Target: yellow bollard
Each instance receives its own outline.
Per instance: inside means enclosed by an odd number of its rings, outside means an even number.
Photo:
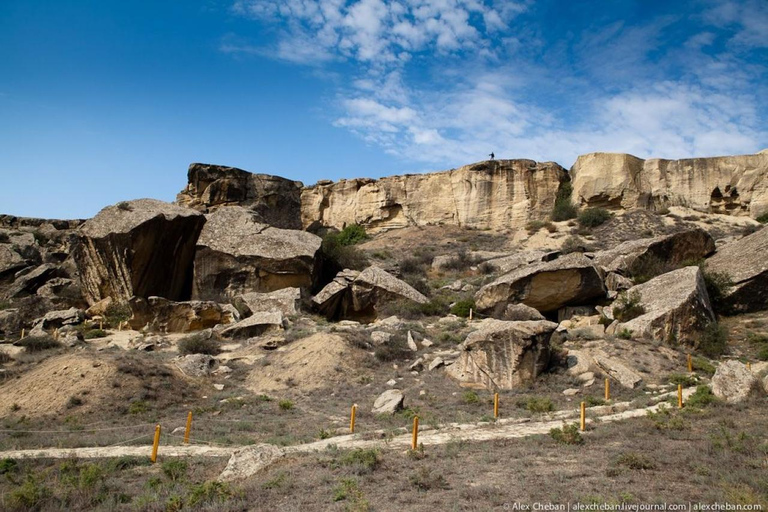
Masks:
[[[103,320],[100,320],[99,325],[99,330],[103,330]]]
[[[193,415],[192,411],[189,411],[186,424],[184,439],[184,444],[189,444],[189,440],[190,434]]]
[[[122,331],[123,322],[121,320],[118,325],[118,331]]]
[[[150,459],[152,463],[155,463],[157,459],[157,454],[159,445],[161,429],[161,426],[158,424],[155,429],[154,439],[153,444],[152,451]]]
[[[499,394],[495,392],[494,397],[494,418],[498,420],[499,414]]]
[[[355,430],[356,412],[357,404],[353,404],[351,408],[350,425],[350,431],[353,435]]]
[[[751,372],[751,362],[747,362],[746,364],[747,370]]]
[[[473,310],[474,309],[470,308],[469,313],[469,320],[472,321],[473,317]]]
[[[56,341],[58,341],[59,337],[59,330],[60,329],[56,328],[53,333],[53,339]]]
[[[21,338],[19,339],[24,339],[25,335],[25,329],[23,327],[21,334]]]
[[[605,381],[605,399],[606,401],[610,400],[610,382],[609,378],[606,378]]]
[[[586,429],[586,403],[582,401],[580,405],[580,427],[581,431],[585,431]]]
[[[687,360],[688,372],[692,374],[693,370],[692,355],[690,354],[687,355]]]
[[[418,416],[414,416],[413,424],[412,441],[412,450],[415,451],[417,450],[418,442],[418,434],[419,420]]]
[[[678,384],[678,408],[683,408],[683,393],[682,384]]]

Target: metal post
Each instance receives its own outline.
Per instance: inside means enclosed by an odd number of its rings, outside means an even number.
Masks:
[[[580,405],[580,427],[581,431],[585,431],[586,429],[586,403],[582,401]]]
[[[187,418],[187,419],[184,438],[184,444],[189,444],[189,440],[191,429],[193,415],[192,411],[189,411]]]
[[[413,422],[412,443],[412,449],[414,452],[417,448],[418,444],[418,436],[419,420],[418,416],[414,416]]]
[[[350,425],[350,431],[353,435],[355,430],[356,415],[356,411],[357,405],[353,404],[351,408]]]
[[[152,451],[150,459],[152,463],[155,463],[157,459],[157,454],[159,445],[161,430],[161,426],[158,424],[155,429],[154,439],[153,444]]]

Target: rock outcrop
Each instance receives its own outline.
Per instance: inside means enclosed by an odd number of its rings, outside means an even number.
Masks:
[[[707,260],[707,270],[714,272],[727,273],[734,285],[726,292],[726,304],[735,311],[745,312],[768,309],[768,229],[764,228],[739,240],[726,245],[718,249],[717,253]]]
[[[262,311],[253,313],[252,315],[228,327],[221,331],[222,336],[228,338],[247,338],[259,336],[269,331],[279,330],[283,328],[283,315],[278,311]]]
[[[392,389],[384,392],[376,398],[371,412],[375,415],[393,415],[399,410],[403,408],[404,400],[404,395],[402,391],[396,389]]]
[[[189,165],[187,186],[177,197],[177,203],[207,213],[224,206],[242,206],[253,212],[261,223],[280,228],[291,229],[301,229],[301,195],[302,183],[277,176],[262,174],[255,174],[232,167],[196,163]]]
[[[73,255],[79,271],[84,299],[91,305],[109,296],[118,301],[126,301],[134,296],[142,297],[159,296],[174,300],[188,299],[191,293],[192,271],[195,243],[206,219],[197,211],[152,199],[139,199],[107,207],[80,227]]]
[[[267,293],[252,292],[237,296],[233,300],[233,304],[243,318],[248,317],[257,312],[278,311],[286,316],[297,315],[300,311],[301,291],[297,288],[286,288]]]
[[[515,270],[482,287],[476,294],[475,299],[478,311],[498,318],[502,317],[507,306],[514,303],[521,303],[534,308],[543,313],[555,311],[566,305],[580,305],[592,300],[604,297],[606,293],[601,274],[590,259],[579,253],[573,253],[552,261],[533,264]]]
[[[378,180],[361,178],[335,182],[321,182],[302,191],[302,222],[305,228],[333,227],[339,229],[355,223],[363,225],[371,232],[414,225],[430,225],[445,224],[480,228],[503,229],[522,227],[530,220],[544,218],[551,212],[560,183],[567,180],[567,174],[563,168],[553,162],[539,163],[529,160],[499,160],[482,162],[443,172],[386,177]]]
[[[128,302],[132,312],[132,317],[128,322],[131,328],[137,330],[145,329],[152,332],[170,333],[179,332],[188,332],[211,328],[219,324],[228,324],[238,319],[236,310],[230,305],[223,305],[208,301],[189,301],[177,302],[158,297],[151,297],[147,299],[135,297]]]
[[[754,218],[768,211],[768,154],[762,153],[749,155],[673,160],[653,159],[643,160],[628,154],[610,153],[592,153],[579,156],[571,171],[573,186],[573,199],[578,204],[591,207],[660,209],[671,206],[683,206],[706,212],[748,215]]]
[[[376,319],[376,306],[380,301],[404,299],[423,304],[429,302],[427,298],[408,284],[396,278],[379,267],[371,266],[360,272],[349,270],[340,271],[332,282],[325,286],[317,295],[312,298],[312,304],[320,313],[332,319],[344,318],[369,320]]]
[[[462,351],[458,360],[447,368],[448,374],[459,381],[462,386],[491,389],[512,389],[531,382],[548,366],[550,352],[549,341],[558,324],[546,321],[529,321],[513,322],[490,319],[486,319],[479,326],[478,330],[470,333],[460,347]]]
[[[715,252],[715,243],[711,235],[702,229],[693,229],[668,235],[624,242],[612,249],[595,253],[594,262],[608,272],[617,272],[621,274],[629,274],[651,264],[656,260],[671,265],[677,265],[685,261],[695,261],[703,259]]]
[[[659,276],[645,283],[630,288],[626,293],[627,297],[638,296],[645,313],[631,320],[618,324],[616,332],[627,329],[635,336],[645,336],[659,340],[694,344],[700,331],[715,318],[709,299],[701,270],[697,267],[686,267]],[[605,308],[612,316],[616,304],[611,308]]]
[[[193,299],[217,299],[222,296],[230,298],[247,292],[268,292],[289,287],[311,287],[314,283],[318,261],[317,254],[323,241],[317,236],[304,231],[275,228],[259,222],[259,216],[243,207],[234,206],[220,209],[210,214],[197,242],[197,250],[195,255]]]
[[[759,380],[743,363],[736,361],[725,361],[719,365],[711,381],[712,391],[715,396],[730,403],[738,403],[747,399],[752,391],[759,385]]]

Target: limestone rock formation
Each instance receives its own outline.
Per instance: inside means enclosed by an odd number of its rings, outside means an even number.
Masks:
[[[132,312],[132,317],[128,322],[132,329],[140,330],[145,328],[152,332],[160,332],[165,333],[197,331],[213,327],[219,324],[229,324],[237,319],[237,313],[232,306],[219,304],[209,301],[189,301],[177,302],[158,297],[151,297],[147,299],[135,297],[128,302]]]
[[[345,318],[372,319],[376,318],[376,304],[383,300],[407,299],[419,303],[425,303],[429,301],[426,297],[402,280],[396,278],[379,267],[371,266],[360,272],[346,270],[339,272],[332,282],[325,286],[312,300],[313,306],[321,313],[332,319]]]
[[[531,219],[544,218],[551,212],[560,183],[567,180],[567,174],[563,168],[553,162],[539,163],[529,160],[500,160],[482,162],[443,172],[386,177],[378,180],[361,178],[329,183],[319,183],[302,191],[302,222],[305,228],[334,227],[339,229],[355,223],[363,225],[371,232],[414,225],[446,224],[482,228],[506,229],[524,226]]]
[[[266,332],[281,329],[283,328],[283,317],[281,312],[277,311],[260,311],[254,313],[250,316],[228,327],[221,331],[221,336],[229,338],[248,338],[262,335]]]
[[[601,274],[590,259],[579,253],[573,253],[552,261],[533,264],[515,270],[482,287],[477,293],[475,299],[478,311],[496,317],[501,317],[508,304],[521,303],[534,308],[543,313],[557,310],[566,305],[579,305],[594,299],[604,297],[606,293]]]
[[[258,444],[236,450],[231,456],[225,468],[219,476],[217,481],[228,482],[243,480],[247,479],[258,473],[272,464],[279,459],[283,457],[284,453],[283,449],[271,444]]]
[[[626,329],[636,336],[645,336],[664,341],[670,340],[688,344],[695,344],[698,332],[715,319],[701,271],[698,267],[686,267],[659,276],[645,283],[633,287],[625,293],[631,298],[636,293],[640,298],[640,303],[645,310],[644,314],[617,326],[617,332]]]
[[[195,243],[205,221],[204,216],[194,210],[152,199],[139,199],[107,207],[80,227],[73,255],[80,275],[83,296],[91,305],[109,296],[118,301],[126,301],[133,296],[144,297],[159,296],[174,300],[183,300],[190,297],[192,278],[192,269]]]
[[[402,391],[395,389],[391,389],[384,392],[379,396],[376,399],[373,405],[372,412],[374,414],[392,415],[403,408],[404,399],[404,395]]]
[[[286,288],[267,293],[252,292],[237,296],[233,300],[233,304],[243,318],[250,316],[256,312],[277,311],[281,312],[285,316],[297,315],[300,311],[301,292],[299,288]]]
[[[656,260],[673,265],[679,264],[687,260],[691,261],[700,260],[715,252],[715,243],[711,235],[705,231],[697,228],[667,235],[624,242],[612,249],[595,253],[594,262],[608,272],[617,272],[625,275]]]
[[[181,372],[190,377],[205,377],[211,374],[217,363],[217,360],[212,356],[204,354],[190,354],[176,359],[176,364]]]
[[[608,153],[591,153],[579,156],[570,171],[573,182],[573,199],[578,204],[592,207],[656,209],[671,206],[683,206],[706,212],[748,215],[754,218],[768,211],[768,154],[762,154],[674,160],[650,159],[646,161],[628,154]]]
[[[303,231],[275,228],[259,222],[257,215],[243,207],[234,206],[219,209],[207,216],[207,221],[197,242],[197,251],[195,255],[193,299],[217,299],[222,296],[231,297],[250,292],[268,292],[289,287],[312,287],[316,274],[317,256],[322,240],[317,236]]]
[[[458,360],[447,369],[448,374],[461,382],[461,386],[492,389],[513,389],[527,383],[531,383],[548,365],[550,352],[549,341],[552,334],[557,327],[556,323],[545,321],[531,321],[513,322],[490,319],[485,319],[477,330],[469,334],[461,346],[462,351]]]
[[[707,267],[709,271],[725,273],[730,277],[734,286],[728,290],[726,300],[727,304],[737,311],[752,311],[768,309],[768,229],[764,228],[739,240],[721,247],[716,254],[707,260]]]
[[[736,403],[744,401],[759,383],[757,378],[743,363],[732,360],[721,363],[718,367],[711,381],[712,391],[715,396],[731,403]]]
[[[275,227],[289,229],[301,229],[301,195],[302,183],[275,176],[263,174],[254,174],[237,168],[197,163],[189,165],[187,186],[177,197],[177,203],[207,213],[214,211],[219,207],[238,205],[246,208],[254,213],[260,222]]]

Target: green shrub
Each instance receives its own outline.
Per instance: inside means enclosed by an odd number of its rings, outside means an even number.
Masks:
[[[621,339],[627,340],[631,340],[633,335],[633,331],[629,329],[625,328],[623,328],[617,333],[617,337]]]
[[[285,399],[278,401],[278,404],[281,410],[286,410],[286,411],[290,410],[294,408],[294,404],[291,400]]]
[[[123,322],[128,321],[132,316],[132,311],[130,307],[127,303],[112,302],[106,309],[104,317],[109,326],[116,328]]]
[[[655,464],[643,454],[632,452],[620,454],[616,461],[616,464],[634,470],[650,470],[655,469]]]
[[[694,371],[699,372],[699,371],[707,375],[714,375],[716,370],[715,366],[710,363],[707,359],[699,357],[692,357],[692,366]]]
[[[564,255],[576,252],[585,252],[591,249],[579,236],[571,235],[564,239],[561,245],[560,252]]]
[[[22,484],[10,492],[9,501],[13,507],[28,510],[37,510],[41,509],[44,502],[52,493],[43,483],[39,482],[33,473],[29,473]]]
[[[452,257],[442,265],[442,268],[452,270],[462,271],[467,270],[471,266],[477,264],[477,259],[473,257],[463,249],[461,249]]]
[[[690,407],[702,408],[717,402],[718,399],[707,385],[699,385],[694,393],[687,398],[686,405]]]
[[[338,461],[340,465],[344,466],[351,467],[356,474],[365,474],[373,472],[380,466],[381,462],[380,453],[378,449],[366,449],[358,448],[343,454]]]
[[[577,219],[580,225],[587,228],[593,228],[601,225],[611,218],[612,214],[608,210],[601,208],[588,208],[580,212]]]
[[[587,407],[590,407],[606,405],[606,401],[603,399],[589,395],[587,396],[586,396],[584,400]]]
[[[462,401],[466,404],[472,405],[481,403],[481,399],[477,392],[473,390],[467,390],[462,395]]]
[[[377,306],[378,311],[381,317],[392,316],[396,316],[402,319],[413,320],[422,318],[426,316],[443,316],[449,311],[449,304],[446,298],[437,296],[432,298],[427,302],[423,304],[418,303],[408,299],[389,300]]]
[[[83,335],[84,339],[91,339],[102,338],[108,336],[108,334],[106,331],[99,329],[91,329],[86,331]]]
[[[542,413],[554,411],[555,407],[551,399],[544,397],[531,397],[518,403],[518,405],[527,410],[534,413]]]
[[[0,460],[0,475],[10,474],[11,473],[15,473],[18,469],[18,464],[16,460],[11,458],[4,458]]]
[[[556,232],[557,228],[552,222],[546,221],[536,220],[532,220],[527,223],[525,227],[529,235],[532,235],[539,231],[540,229],[545,228],[551,233]]]
[[[718,357],[724,354],[727,350],[728,331],[724,326],[715,321],[708,324],[699,335],[698,350],[707,357],[712,358]]]
[[[470,310],[474,310],[476,308],[474,299],[464,299],[456,302],[450,309],[450,313],[463,318],[467,318],[469,316]]]
[[[162,471],[164,475],[172,481],[179,481],[187,475],[188,465],[186,461],[177,459],[172,459],[162,463]]]
[[[323,239],[321,246],[321,251],[323,259],[339,269],[343,269],[364,270],[368,265],[368,260],[364,253],[359,250],[351,244],[341,243],[351,240],[350,236],[340,241],[340,233],[328,233]]]
[[[627,322],[644,314],[646,311],[640,302],[641,298],[640,294],[636,291],[631,293],[622,293],[616,301],[613,307],[613,317],[621,322]]]
[[[351,225],[347,226],[340,231],[337,236],[338,243],[343,246],[350,246],[355,245],[369,238],[364,228],[356,223]]]
[[[207,503],[220,502],[224,502],[230,499],[234,494],[229,485],[223,482],[215,481],[209,481],[192,487],[188,500],[188,506],[193,507]]]
[[[764,345],[766,346],[761,346],[758,350],[756,356],[757,359],[761,361],[768,361],[768,345]]]
[[[391,337],[389,341],[376,347],[374,351],[374,356],[378,361],[387,362],[407,359],[414,353],[408,348],[405,336],[399,333]]]
[[[442,474],[432,472],[428,467],[421,467],[409,477],[410,483],[420,491],[424,492],[435,489],[438,490],[445,490],[450,488],[447,481]]]
[[[703,268],[703,277],[712,307],[718,313],[727,313],[728,309],[725,298],[728,292],[733,285],[733,281],[727,273],[723,272],[719,272],[709,271]]]
[[[583,444],[584,440],[579,431],[579,426],[575,423],[570,425],[564,424],[562,428],[554,428],[550,430],[550,436],[556,441],[561,444],[578,445]]]
[[[553,221],[557,222],[572,219],[577,216],[577,210],[573,203],[571,198],[572,194],[572,184],[569,182],[565,182],[560,185],[555,201],[551,217]]]
[[[132,207],[129,203],[125,201],[121,201],[116,204],[116,207],[121,210],[126,211],[132,211]]]
[[[42,336],[30,336],[20,340],[17,344],[20,346],[24,347],[25,351],[30,353],[43,351],[60,347],[61,345],[58,341],[54,340],[52,336],[44,335]]]
[[[756,220],[761,223],[764,224],[768,223],[768,212],[766,212],[757,217]]]
[[[179,341],[178,346],[179,353],[183,355],[198,354],[217,355],[220,351],[219,344],[208,334],[201,332],[186,337]]]
[[[130,403],[128,410],[129,414],[139,414],[149,411],[149,406],[145,401],[141,400],[137,400]]]
[[[676,385],[681,384],[685,387],[689,387],[695,385],[697,381],[696,377],[688,374],[678,373],[673,373],[668,376],[667,380],[672,384]]]

